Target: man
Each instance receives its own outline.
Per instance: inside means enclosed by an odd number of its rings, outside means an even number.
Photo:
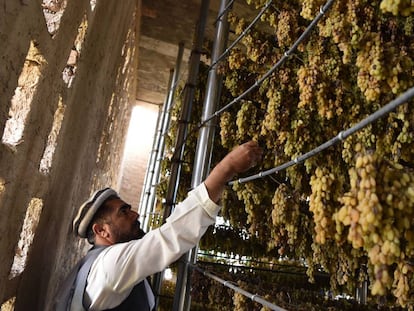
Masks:
[[[261,160],[262,150],[255,142],[250,141],[234,149],[214,168],[204,182],[189,193],[188,197],[178,205],[165,224],[159,228],[144,235],[138,220],[138,214],[131,210],[131,206],[120,199],[116,192],[109,188],[98,191],[82,205],[73,223],[74,233],[87,240],[94,246],[74,270],[58,296],[56,310],[152,310],[154,303],[154,297],[147,282],[146,277],[162,270],[196,245],[209,226],[213,224],[220,209],[217,203],[227,182],[237,174],[247,170]]]

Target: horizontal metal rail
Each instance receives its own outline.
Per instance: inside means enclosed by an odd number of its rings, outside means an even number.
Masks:
[[[230,288],[239,293],[264,306],[271,309],[271,310],[280,311],[287,311],[287,310],[267,301],[260,296],[256,294],[253,294],[240,288],[229,281],[226,281],[216,276],[211,273],[204,270],[193,264],[189,263],[188,263],[191,267],[206,276],[224,285],[225,286]]]
[[[352,127],[346,130],[342,131],[336,136],[310,151],[294,159],[272,169],[265,171],[259,173],[254,175],[229,182],[229,185],[233,185],[235,182],[242,183],[250,181],[270,175],[288,168],[299,163],[303,162],[307,159],[321,152],[339,142],[343,141],[349,136],[377,120],[381,118],[401,105],[405,103],[414,97],[414,87],[412,87],[395,99],[390,102],[386,105],[375,112]]]

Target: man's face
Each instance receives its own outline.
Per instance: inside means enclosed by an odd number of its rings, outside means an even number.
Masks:
[[[140,224],[138,220],[139,215],[134,211],[131,210],[131,206],[120,199],[113,199],[108,201],[104,204],[107,206],[109,212],[107,217],[106,226],[109,233],[109,239],[113,244],[117,243],[126,242],[142,238],[146,233],[140,228]]]

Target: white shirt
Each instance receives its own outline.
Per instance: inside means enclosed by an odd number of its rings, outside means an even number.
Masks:
[[[108,247],[101,252],[93,264],[87,279],[86,293],[91,302],[90,310],[102,310],[116,307],[128,296],[133,287],[148,276],[161,271],[187,251],[194,247],[210,225],[214,223],[220,207],[209,198],[205,185],[201,184],[193,190],[185,200],[177,206],[165,224],[158,228],[147,233],[142,239],[113,245]]]

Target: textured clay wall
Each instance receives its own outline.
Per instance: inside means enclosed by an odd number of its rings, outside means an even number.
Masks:
[[[110,186],[116,188],[126,129],[134,97],[137,62],[137,36],[139,32],[140,0],[107,1],[58,0],[28,1],[24,0],[0,0],[0,7],[0,153],[0,310],[48,310],[57,285],[87,247],[72,235],[71,222],[78,206],[96,187]]]

